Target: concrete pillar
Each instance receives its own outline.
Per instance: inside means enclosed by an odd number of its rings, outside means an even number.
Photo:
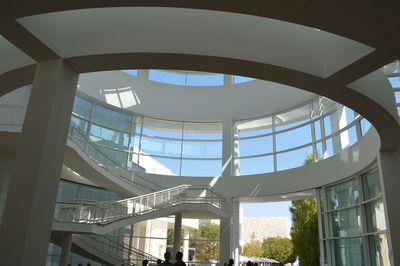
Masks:
[[[173,248],[172,261],[175,261],[175,256],[178,251],[180,251],[181,234],[182,224],[182,214],[178,213],[180,214],[175,214],[174,231],[174,237]]]
[[[239,240],[240,234],[240,214],[239,207],[240,205],[238,199],[227,199],[226,201],[225,209],[230,215],[229,219],[224,218],[220,220],[220,265],[223,265],[224,263],[228,263],[231,258],[235,260],[235,265],[239,265],[239,258],[240,244]]]
[[[67,266],[67,265],[69,262],[70,253],[71,249],[72,239],[72,233],[66,232],[64,232],[63,235],[61,248],[60,265],[61,266]]]
[[[16,156],[16,166],[12,173],[2,224],[0,230],[0,265],[33,265],[41,266],[45,264],[53,219],[53,215],[58,189],[58,185],[64,156],[64,152],[78,77],[78,74],[61,60],[53,60],[37,64],[32,90],[22,131],[19,141]]]
[[[224,177],[230,177],[232,176],[233,162],[233,121],[230,119],[225,119],[223,122],[223,136],[222,157],[222,171],[221,175]]]
[[[183,243],[183,260],[184,262],[188,262],[189,256],[189,239],[190,235],[189,234],[189,230],[184,230]]]
[[[398,210],[398,204],[400,200],[399,192],[400,190],[400,158],[399,151],[385,151],[379,153],[378,161],[379,171],[381,179],[381,185],[384,198],[386,222],[387,233],[389,252],[390,265],[394,266],[396,265],[400,265],[400,244],[400,213]]]

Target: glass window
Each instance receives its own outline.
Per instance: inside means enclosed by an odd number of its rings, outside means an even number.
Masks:
[[[375,197],[381,193],[380,180],[379,174],[378,171],[376,171],[374,172],[368,173],[363,175],[364,196],[365,200],[367,200]]]
[[[298,167],[302,166],[305,164],[307,156],[313,152],[312,146],[311,145],[306,147],[294,150],[288,152],[278,153],[277,156],[277,171],[279,171]]]
[[[180,165],[181,163],[179,159],[164,158],[147,156],[143,155],[140,155],[139,160],[139,165],[145,169],[146,169],[146,173],[158,174],[165,175],[179,175],[180,173]]]
[[[183,129],[183,137],[184,139],[205,140],[222,140],[222,123],[192,123],[184,122]]]
[[[400,103],[400,91],[396,91],[395,93],[395,97],[396,103]]]
[[[318,120],[314,122],[315,135],[316,139],[317,140],[321,139],[321,122]]]
[[[138,70],[136,69],[128,69],[126,70],[120,70],[123,72],[133,76],[138,76]]]
[[[390,77],[388,78],[390,83],[393,89],[394,88],[400,88],[400,76],[398,77]]]
[[[237,132],[237,136],[234,136],[240,138],[256,136],[266,134],[272,133],[272,117],[262,117],[264,118],[253,119],[251,120],[237,121],[234,123],[235,131]]]
[[[347,113],[345,108],[339,108],[338,110],[329,115],[324,117],[325,136],[328,136],[342,129],[347,126],[350,122],[348,120],[347,116],[353,116],[353,117],[351,121],[355,120],[354,119],[354,111],[352,115],[351,112],[352,110]],[[349,109],[347,108],[347,110],[351,110]]]
[[[151,69],[153,70],[149,70],[149,80],[170,84],[179,85],[185,85],[186,81],[186,74],[184,73],[176,73],[164,71],[156,70]]]
[[[217,141],[209,142],[203,141],[199,142],[195,141],[184,141],[183,144],[183,148],[182,157],[187,158],[221,158],[222,156],[222,143],[221,141]]]
[[[103,163],[109,166],[115,167],[120,168],[118,167],[126,168],[128,160],[128,153],[124,151],[117,150],[112,148],[104,147],[100,147],[100,150],[106,154],[107,156],[108,154],[108,159],[104,158],[99,156],[98,158],[100,158],[104,159]]]
[[[362,229],[360,211],[358,207],[356,208],[347,209],[339,211],[336,211],[328,213],[330,228],[333,237],[340,237],[357,236],[362,234]]]
[[[182,141],[180,140],[176,140],[162,139],[147,137],[143,136],[141,142],[141,152],[150,155],[166,156],[173,157],[180,157],[181,155],[181,149]]]
[[[363,118],[360,121],[361,132],[362,136],[365,136],[369,129],[370,129],[371,125],[371,124],[367,119]]]
[[[386,233],[380,233],[380,234],[368,236],[370,250],[371,262],[371,266],[388,266],[390,265],[389,256],[389,248],[387,242],[387,238]]]
[[[352,206],[359,203],[359,189],[358,184],[356,179],[352,179],[352,180],[338,184],[333,186],[327,187],[327,201],[328,209],[335,209],[347,207]]]
[[[187,78],[186,83],[187,86],[220,86],[224,85],[224,76],[221,74],[187,74]]]
[[[306,122],[310,120],[310,105],[308,104],[306,105],[305,105],[290,111],[278,114],[275,117],[275,123],[276,131],[279,131],[299,125]]]
[[[240,175],[249,175],[256,174],[273,172],[274,170],[274,160],[272,155],[268,156],[265,156],[249,158],[237,160],[235,160],[235,167],[238,170],[234,172],[240,172]]]
[[[247,82],[255,80],[254,78],[247,77],[234,75],[233,78],[233,83],[235,84]]]
[[[255,155],[264,154],[273,152],[273,138],[270,134],[269,136],[253,138],[249,139],[236,140],[235,143],[236,149],[237,147],[239,157]]]
[[[182,139],[183,122],[175,122],[163,120],[147,118],[143,118],[143,134],[145,135],[159,137],[167,138]]]
[[[93,122],[112,128],[127,132],[130,132],[131,128],[132,117],[130,115],[120,112],[109,109],[101,106],[95,105],[94,109],[93,118]]]
[[[311,125],[309,124],[304,126],[288,131],[282,133],[276,134],[276,145],[277,151],[280,151],[300,146],[312,142],[311,129]]]
[[[221,174],[221,167],[222,161],[220,160],[195,160],[183,159],[182,162],[182,168],[181,175],[184,176],[220,176]]]
[[[77,96],[75,96],[75,98],[73,106],[73,113],[78,115],[87,119],[90,119],[92,107],[92,103],[81,98]]]
[[[100,145],[102,145],[120,149],[126,149],[128,148],[129,140],[129,134],[114,130],[102,127],[95,124],[92,124],[91,128],[90,129],[90,139]]]
[[[332,260],[331,264],[337,266],[360,266],[365,265],[364,258],[364,251],[362,238],[358,237],[359,238],[353,238],[339,239],[331,240],[331,248]]]
[[[316,142],[316,156],[317,160],[319,160],[323,159],[323,146],[322,142],[318,142],[317,144]]]
[[[382,199],[377,201],[367,202],[365,206],[366,211],[367,223],[367,228],[368,232],[375,232],[379,231],[384,230],[386,229],[385,216],[385,212],[383,203]]]
[[[89,122],[88,122],[85,120],[79,118],[75,116],[71,116],[71,124],[72,124],[77,127],[81,129],[83,132],[87,134],[89,126]]]

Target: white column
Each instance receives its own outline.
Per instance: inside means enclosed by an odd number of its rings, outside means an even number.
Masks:
[[[344,107],[338,110],[330,115],[330,122],[331,130],[332,132],[336,132],[343,128],[347,125],[347,120],[345,111]],[[333,150],[335,154],[340,152],[341,150],[349,145],[349,139],[348,130],[337,135],[332,138]]]
[[[183,245],[183,261],[188,262],[189,256],[189,239],[190,235],[189,234],[189,230],[184,230]]]
[[[400,187],[400,160],[399,151],[386,151],[379,154],[378,163],[381,180],[382,191],[384,196],[385,210],[387,233],[389,252],[390,265],[394,266],[396,265],[400,265],[400,215],[399,209],[400,193],[399,195]]]
[[[223,122],[223,136],[222,157],[222,171],[221,175],[224,177],[228,178],[232,176],[233,162],[233,123],[231,119],[225,119]]]
[[[228,263],[231,258],[235,260],[235,265],[238,265],[239,261],[239,253],[240,245],[239,241],[240,231],[240,222],[239,201],[236,199],[227,199],[225,205],[225,211],[230,214],[230,218],[227,219],[225,218],[220,219],[220,265],[223,265],[224,263]]]
[[[72,233],[66,232],[63,233],[63,234],[61,250],[60,262],[60,266],[67,266],[67,265],[69,262],[69,258],[71,249],[72,239]]]
[[[0,265],[44,265],[46,260],[59,181],[74,98],[78,78],[78,74],[61,60],[54,60],[37,64],[32,90],[22,131],[19,141],[16,156],[16,166],[12,173],[2,224],[0,230]]]
[[[175,261],[175,256],[178,251],[180,251],[181,234],[182,224],[182,214],[178,213],[179,214],[175,214],[174,231],[174,237],[173,248],[172,261]]]

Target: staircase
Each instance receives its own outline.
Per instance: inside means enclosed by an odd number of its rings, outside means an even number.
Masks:
[[[92,233],[102,235],[106,233],[131,224],[150,219],[168,216],[178,212],[187,211],[208,211],[220,217],[226,217],[226,213],[222,209],[224,198],[209,187],[194,186],[186,185],[181,185],[167,189],[118,201],[90,203],[57,203],[54,216],[53,230],[60,231],[67,231],[77,233]]]
[[[79,151],[85,155],[98,166],[105,170],[108,173],[119,179],[129,182],[131,184],[136,188],[134,194],[145,194],[151,192],[158,191],[165,188],[153,182],[147,178],[141,176],[139,172],[128,168],[115,160],[108,154],[101,149],[101,147],[93,141],[90,138],[87,134],[83,132],[81,128],[72,122],[69,129],[68,139],[73,145],[79,149]],[[136,168],[140,168],[139,166]]]

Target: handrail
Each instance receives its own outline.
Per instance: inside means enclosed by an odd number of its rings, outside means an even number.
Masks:
[[[92,141],[87,134],[82,131],[82,129],[72,123],[71,122],[68,138],[72,141],[92,160],[101,167],[119,178],[122,178],[141,187],[147,190],[139,189],[146,193],[150,191],[156,191],[160,189],[164,189],[165,188],[153,182],[126,168],[122,165],[111,158],[111,156],[104,152],[99,148],[97,144]],[[98,153],[115,167],[111,168],[98,160],[88,151],[88,144],[92,148]],[[136,177],[149,184],[140,183],[135,181],[135,177]],[[125,174],[116,173],[116,169],[122,170]],[[83,139],[84,143],[81,143]],[[78,136],[75,135],[78,134]]]
[[[134,261],[142,260],[146,259],[153,262],[156,262],[158,258],[154,256],[139,249],[129,246],[124,243],[118,242],[106,235],[102,235],[74,234],[73,237],[82,241],[86,244],[91,246],[97,250],[109,256],[126,264],[131,265],[135,265]],[[136,256],[136,259],[132,258]],[[124,259],[124,254],[126,256]]]
[[[189,185],[180,185],[171,188],[148,194],[122,200],[93,203],[85,203],[81,204],[71,203],[57,203],[55,212],[54,219],[59,222],[78,223],[95,224],[104,226],[117,221],[152,212],[164,208],[183,203],[196,204],[209,204],[217,208],[222,209],[223,197],[216,193],[208,187],[192,187]]]

